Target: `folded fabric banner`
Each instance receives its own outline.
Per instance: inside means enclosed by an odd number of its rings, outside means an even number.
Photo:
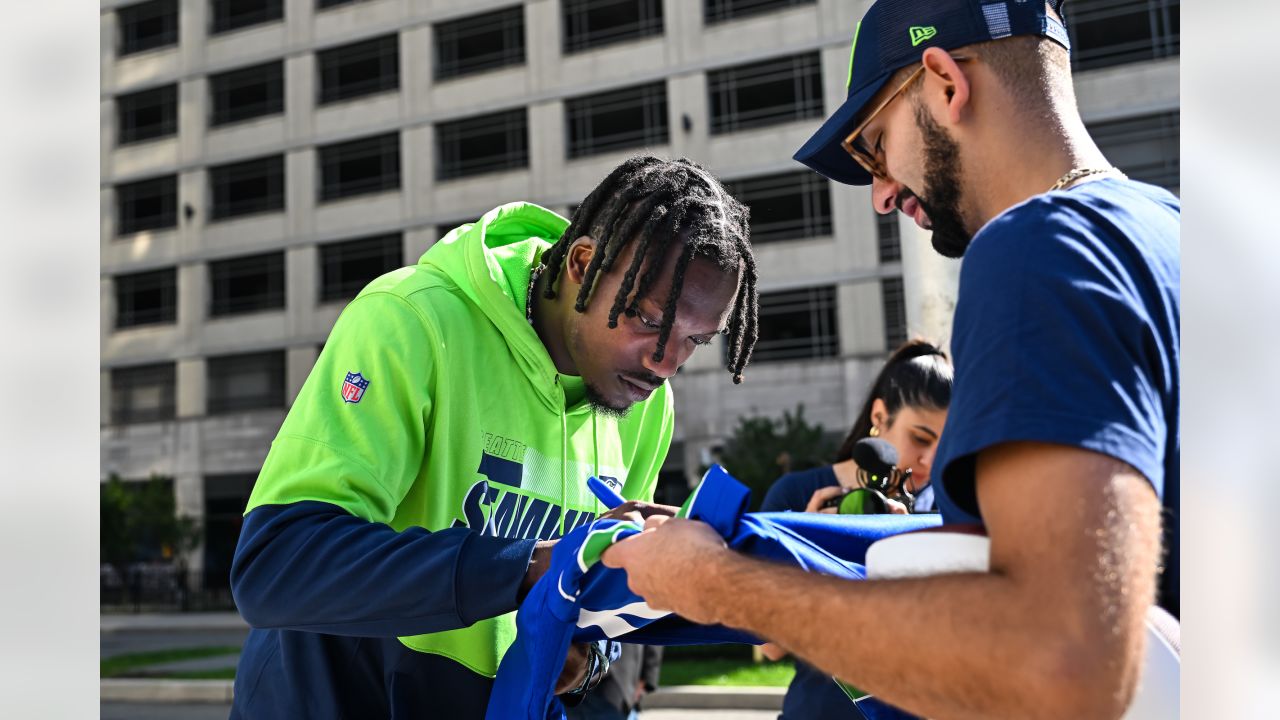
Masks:
[[[565,710],[553,691],[570,644],[624,636],[628,643],[669,645],[735,642],[760,643],[754,636],[725,627],[697,625],[665,612],[655,611],[627,587],[625,572],[600,565],[599,558],[610,545],[642,530],[633,522],[599,519],[564,536],[554,548],[550,568],[525,598],[517,614],[517,637],[500,664],[485,720],[562,720]],[[750,491],[717,465],[712,467],[685,503],[678,516],[708,522],[734,550],[760,558],[786,563],[810,571],[856,580],[866,577],[862,562],[869,544],[887,536],[940,525],[939,515],[838,516],[803,513],[746,513]]]

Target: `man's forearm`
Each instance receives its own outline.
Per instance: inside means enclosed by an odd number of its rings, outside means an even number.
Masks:
[[[838,580],[744,557],[726,548],[723,538],[710,526],[691,520],[651,521],[645,532],[616,544],[602,556],[606,566],[626,568],[629,586],[656,608],[669,608],[697,623],[724,623],[772,641],[825,670],[910,711],[935,718],[1120,718],[1136,688],[1141,669],[1144,615],[1154,598],[1160,531],[1160,504],[1149,483],[1128,466],[1091,450],[1019,442],[984,452],[978,459],[977,493],[990,539],[989,572],[943,575],[901,580]]]
[[[1071,700],[1054,697],[1063,673],[1085,673],[1080,685],[1085,685],[1093,669],[1074,666],[1072,648],[1054,639],[1063,637],[1041,608],[1028,607],[1027,593],[1018,591],[1011,580],[998,574],[963,574],[891,581],[848,581],[809,573],[725,551],[688,590],[702,594],[718,608],[718,621],[762,635],[817,667],[907,710],[933,718],[1043,717],[1060,713]]]

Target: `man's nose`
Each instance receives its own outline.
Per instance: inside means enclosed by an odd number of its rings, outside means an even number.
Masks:
[[[643,366],[655,376],[665,379],[673,377],[691,354],[691,349],[682,348],[683,343],[677,342],[673,339],[668,341],[663,356],[661,360],[654,360],[654,352],[645,352]]]
[[[894,180],[873,177],[872,190],[873,207],[877,213],[884,215],[889,214],[897,210],[897,200],[903,188],[902,184]]]

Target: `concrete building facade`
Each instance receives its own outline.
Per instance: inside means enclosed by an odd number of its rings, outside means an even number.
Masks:
[[[445,231],[507,201],[526,200],[566,213],[621,160],[640,149],[698,160],[752,206],[762,298],[762,339],[743,386],[732,386],[717,347],[700,351],[674,380],[678,420],[668,479],[677,494],[745,414],[778,415],[803,403],[807,418],[838,434],[848,427],[879,364],[895,343],[919,333],[946,343],[958,264],[936,257],[913,224],[875,216],[866,190],[826,182],[789,158],[843,97],[852,28],[870,3],[860,0],[154,0],[142,3],[102,0],[101,125],[102,476],[171,476],[180,511],[206,518],[207,544],[195,562],[220,577],[233,544],[239,511],[272,439],[346,301],[372,275],[413,262]],[[1177,189],[1179,81],[1177,0],[1109,2],[1068,2],[1077,46],[1077,90],[1084,115],[1115,162],[1135,175]]]

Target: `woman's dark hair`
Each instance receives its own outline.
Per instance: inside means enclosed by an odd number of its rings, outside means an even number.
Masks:
[[[850,459],[854,444],[869,435],[873,425],[871,415],[874,400],[878,398],[885,402],[890,424],[903,406],[940,410],[945,409],[950,405],[953,380],[953,368],[946,354],[938,347],[923,339],[913,339],[900,346],[890,357],[875,380],[851,431],[836,453],[835,463]]]

